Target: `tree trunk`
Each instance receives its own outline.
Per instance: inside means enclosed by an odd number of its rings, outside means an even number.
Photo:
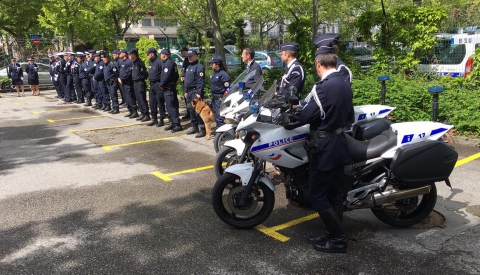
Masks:
[[[413,5],[418,7],[421,6],[422,2],[422,0],[413,0]]]
[[[318,29],[317,30],[318,24],[318,0],[313,0],[313,8],[312,25],[312,40],[317,35]]]
[[[221,29],[216,0],[208,0],[208,4],[210,16],[212,21],[213,32],[213,36],[215,49],[215,53],[220,56],[224,60],[224,64],[226,64],[224,45],[224,42],[222,34]]]

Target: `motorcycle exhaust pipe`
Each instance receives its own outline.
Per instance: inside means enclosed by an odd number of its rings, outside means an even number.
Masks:
[[[430,186],[423,186],[423,187],[401,191],[392,191],[392,190],[380,193],[372,194],[368,200],[356,209],[363,208],[370,208],[382,205],[382,204],[392,202],[399,200],[408,198],[422,195],[430,193]]]

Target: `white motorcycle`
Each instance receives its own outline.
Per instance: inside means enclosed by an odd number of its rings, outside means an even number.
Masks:
[[[439,139],[454,126],[433,122],[406,122],[392,124],[390,128],[368,141],[358,141],[346,135],[351,156],[353,161],[345,166],[344,187],[344,206],[346,211],[364,208],[370,208],[374,215],[383,222],[392,226],[407,227],[416,224],[426,218],[434,208],[437,197],[435,182],[444,181],[450,186],[449,177],[458,158],[457,151]],[[270,102],[276,90],[271,88],[264,97],[250,107],[250,111],[244,115],[237,129],[245,145],[236,149],[243,149],[242,154],[249,154],[253,156],[252,162],[239,163],[226,168],[224,175],[217,179],[212,191],[212,203],[215,212],[222,221],[236,228],[251,228],[260,224],[268,218],[273,209],[275,201],[275,186],[265,169],[267,161],[278,167],[285,177],[286,196],[292,203],[309,208],[310,204],[306,193],[308,182],[308,160],[304,145],[309,133],[309,125],[293,128],[295,124],[290,123],[286,111],[289,107],[281,106],[281,119],[263,117],[268,106],[278,108],[278,104]],[[291,97],[291,103],[295,104],[295,99]]]

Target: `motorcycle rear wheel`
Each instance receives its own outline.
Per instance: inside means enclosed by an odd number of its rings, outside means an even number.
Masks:
[[[224,173],[216,182],[212,191],[212,204],[215,212],[220,219],[227,224],[233,227],[241,229],[247,229],[252,228],[260,224],[268,218],[272,211],[274,206],[275,200],[274,192],[262,182],[258,182],[253,191],[256,195],[256,200],[250,195],[246,205],[239,205],[239,202],[245,189],[239,176],[231,173]]]
[[[235,138],[229,131],[227,131],[225,132],[216,133],[215,135],[214,142],[214,148],[217,153],[224,147],[225,142],[226,142]]]
[[[412,226],[419,223],[429,216],[435,207],[437,196],[437,190],[434,182],[430,186],[431,188],[430,193],[415,197],[400,200],[370,209],[374,215],[381,221],[391,226],[404,228]]]

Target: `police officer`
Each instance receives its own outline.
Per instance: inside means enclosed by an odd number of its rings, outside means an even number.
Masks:
[[[148,72],[143,62],[139,59],[138,55],[138,51],[136,48],[132,48],[128,53],[129,57],[132,61],[131,73],[132,77],[133,85],[135,93],[135,97],[138,103],[138,108],[142,115],[135,120],[143,122],[151,120],[150,116],[147,102],[146,97],[146,85],[145,80],[148,76]]]
[[[67,81],[66,77],[65,70],[66,61],[64,57],[65,53],[61,52],[59,53],[58,54],[59,60],[57,63],[57,70],[59,85],[61,92],[61,97],[64,101],[66,97],[66,85]]]
[[[105,52],[103,60],[104,64],[103,70],[105,82],[109,93],[110,99],[112,103],[112,110],[108,111],[110,112],[108,113],[117,114],[119,113],[119,105],[117,89],[117,84],[118,72],[117,68],[111,60],[110,54],[106,53]]]
[[[104,71],[104,61],[100,59],[106,54],[102,51],[99,51],[99,60],[95,68],[94,79],[96,82],[98,86],[98,91],[99,95],[101,95],[102,102],[101,102],[103,106],[100,110],[102,110],[108,112],[112,110],[110,103],[110,96],[105,82]]]
[[[162,91],[164,96],[170,124],[169,126],[165,128],[166,131],[171,130],[172,133],[184,130],[180,124],[179,113],[179,103],[176,91],[176,86],[179,76],[176,63],[170,58],[170,50],[166,49],[161,49],[161,58],[163,62],[163,68],[159,85],[160,90]]]
[[[351,85],[351,84],[353,77],[351,70],[348,67],[345,62],[341,60],[338,56],[338,47],[340,36],[340,34],[336,33],[331,33],[329,34],[324,34],[322,38],[323,39],[327,41],[327,40],[331,40],[332,42],[334,52],[337,56],[337,64],[336,68],[339,73],[341,74],[345,81]],[[317,41],[317,43],[322,43],[321,41]],[[315,43],[314,41],[315,46],[317,46]]]
[[[155,126],[160,127],[164,126],[164,118],[166,118],[166,112],[165,101],[163,92],[160,88],[159,84],[161,79],[163,61],[157,57],[157,51],[153,48],[149,48],[147,51],[147,55],[149,59],[148,76],[150,83],[149,99],[150,109],[152,119],[150,123],[147,124],[147,126]],[[157,107],[160,115],[159,122],[157,119]]]
[[[21,66],[16,62],[16,58],[13,57],[11,60],[11,63],[8,67],[8,77],[10,80],[11,84],[15,86],[19,97],[21,96],[20,93],[20,88],[22,92],[22,96],[25,96],[24,92],[23,79],[23,70]]]
[[[48,54],[49,62],[49,72],[52,83],[53,84],[55,89],[57,92],[57,98],[59,97],[58,90],[58,83],[55,71],[56,57],[57,57],[56,55]]]
[[[76,96],[74,96],[75,92],[74,91],[73,72],[72,71],[74,64],[73,60],[74,58],[74,53],[70,52],[66,53],[67,58],[65,63],[65,67],[64,71],[66,76],[65,97],[65,102],[74,102]]]
[[[88,70],[91,81],[91,83],[93,88],[92,91],[94,94],[95,99],[96,103],[93,107],[95,109],[103,109],[103,94],[99,87],[97,80],[95,78],[95,74],[100,63],[100,56],[98,53],[94,53],[93,55],[92,53],[93,58],[93,62],[90,62],[88,67],[90,68]],[[101,76],[103,77],[103,73]]]
[[[225,69],[223,61],[220,56],[215,56],[207,62],[210,63],[213,70],[213,73],[210,78],[210,84],[212,103],[213,111],[215,114],[216,127],[219,128],[226,123],[223,122],[224,118],[220,116],[220,110],[221,100],[225,92],[230,85],[230,78]]]
[[[255,72],[254,76],[249,79],[245,81],[245,87],[246,89],[250,89],[255,85],[257,80],[262,76],[262,71],[259,65],[254,61],[255,52],[253,48],[248,47],[243,49],[241,56],[242,60],[246,65],[246,71],[249,72],[255,71]]]
[[[189,61],[189,65],[185,71],[184,83],[184,87],[185,91],[184,95],[187,100],[187,109],[190,114],[190,116],[192,127],[186,134],[188,135],[197,133],[196,138],[200,138],[206,136],[204,122],[191,106],[190,104],[194,98],[202,99],[204,90],[204,75],[205,71],[203,65],[198,62],[198,54],[196,50],[190,49],[186,55]],[[200,131],[198,130],[200,125]]]
[[[83,99],[83,95],[84,95],[86,99],[86,104],[85,102],[84,106],[92,106],[91,102],[93,97],[93,92],[92,94],[90,79],[88,62],[85,59],[84,55],[77,55],[77,60],[79,67],[79,77],[82,90],[84,93],[81,98]]]
[[[281,81],[280,88],[280,96],[284,98],[287,101],[290,95],[291,87],[295,87],[296,91],[296,95],[298,98],[304,88],[305,76],[303,68],[299,61],[296,58],[296,52],[297,54],[299,44],[295,42],[287,42],[281,45],[281,58],[285,65],[286,63],[284,74]]]
[[[119,72],[121,64],[123,61],[120,57],[120,51],[118,50],[113,50],[112,53],[112,62],[116,67],[118,72]],[[120,92],[122,98],[120,103],[118,104],[121,106],[125,104],[126,103],[125,98],[123,87],[120,85],[119,84],[117,88],[121,91]]]
[[[312,206],[317,210],[326,228],[326,233],[320,236],[311,236],[306,239],[317,250],[325,252],[334,252],[345,253],[348,245],[346,235],[342,227],[343,213],[343,206],[342,179],[344,166],[350,159],[346,138],[343,132],[343,127],[347,126],[349,118],[353,114],[352,91],[349,84],[345,82],[340,73],[336,71],[337,57],[333,51],[332,40],[324,40],[325,36],[320,35],[313,41],[317,47],[315,62],[316,69],[321,80],[317,82],[311,92],[311,98],[304,107],[299,118],[302,125],[310,124],[310,134],[306,147],[309,158],[309,181],[308,190]]]
[[[184,59],[182,65],[181,75],[181,79],[183,90],[185,93],[184,81],[186,68],[188,67],[189,63],[188,59],[186,56],[186,55],[188,52],[188,48],[184,47],[183,46],[180,50],[181,55]],[[183,119],[188,119],[190,118],[190,114],[187,109],[186,115],[181,118]],[[185,106],[188,107],[187,99],[184,96]]]
[[[27,63],[25,68],[28,76],[28,82],[33,95],[37,97],[40,93],[39,88],[39,83],[38,66],[34,61],[34,57],[30,57],[28,58],[27,59],[28,63]]]
[[[123,88],[123,95],[125,99],[129,113],[123,117],[128,117],[132,119],[139,117],[137,110],[137,104],[134,91],[132,79],[132,67],[133,63],[132,60],[128,59],[128,55],[127,51],[123,49],[119,53],[120,58],[117,64],[119,64],[119,74],[118,81],[121,91]]]
[[[77,52],[76,55],[76,60],[73,61],[72,73],[76,94],[77,101],[76,101],[78,104],[85,103],[84,98],[85,94],[83,90],[82,83],[82,81],[79,76],[80,72],[80,62],[83,62],[84,57],[84,53],[82,52]]]

